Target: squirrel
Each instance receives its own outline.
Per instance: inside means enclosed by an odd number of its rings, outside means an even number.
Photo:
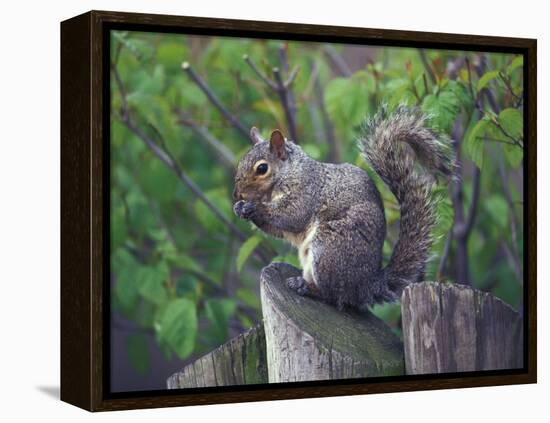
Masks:
[[[261,230],[270,235],[287,240],[297,248],[303,276],[287,278],[286,285],[301,295],[313,295],[341,310],[347,308],[362,310],[377,303],[392,302],[399,299],[404,288],[422,276],[432,242],[432,231],[437,219],[431,190],[438,176],[453,177],[455,163],[454,153],[449,139],[428,128],[425,124],[427,117],[418,109],[399,105],[391,115],[383,105],[380,111],[362,125],[358,141],[363,158],[390,189],[400,204],[400,224],[399,237],[387,266],[382,267],[382,251],[386,233],[386,221],[381,195],[373,181],[364,170],[350,164],[333,164],[316,161],[307,155],[299,145],[285,138],[280,130],[273,130],[269,140],[263,140],[255,127],[251,128],[250,135],[253,146],[242,158],[237,167],[234,192],[234,212],[240,218],[250,221]]]

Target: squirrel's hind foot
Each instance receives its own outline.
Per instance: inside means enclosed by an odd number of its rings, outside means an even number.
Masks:
[[[310,293],[309,285],[305,279],[301,276],[297,276],[293,277],[290,277],[285,280],[287,287],[294,291],[299,295],[304,296]]]

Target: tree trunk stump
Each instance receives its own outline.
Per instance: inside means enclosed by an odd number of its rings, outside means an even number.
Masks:
[[[167,379],[167,389],[176,389],[202,387],[239,385],[248,384],[260,384],[268,382],[266,360],[265,339],[263,326],[259,324],[229,341],[185,367],[181,371],[174,374]]]
[[[386,324],[370,313],[359,314],[343,313],[330,306],[312,298],[300,296],[285,285],[285,278],[302,274],[299,270],[285,263],[275,263],[263,269],[261,276],[261,297],[266,341],[268,372],[269,382],[286,382],[357,378],[397,375],[404,374],[403,344]]]
[[[407,374],[419,374],[442,373],[521,368],[523,364],[523,318],[508,305],[490,294],[462,285],[424,282],[408,286],[404,291],[402,298],[402,316],[405,359]]]

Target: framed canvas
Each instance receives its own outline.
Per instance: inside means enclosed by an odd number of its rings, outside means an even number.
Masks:
[[[92,411],[531,383],[536,383],[536,40],[526,39],[95,11],[61,22],[61,400]]]

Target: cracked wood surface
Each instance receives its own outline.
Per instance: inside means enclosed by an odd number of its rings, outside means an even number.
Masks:
[[[167,389],[176,389],[202,387],[267,383],[267,372],[265,354],[265,340],[263,326],[260,324],[241,334],[185,367],[181,371],[174,374],[167,379]]]
[[[283,263],[275,263],[263,269],[261,276],[261,298],[266,340],[269,382],[284,382],[355,378],[397,375],[404,374],[403,344],[387,325],[370,313],[354,314],[339,312],[333,307],[311,298],[300,296],[286,287],[284,279],[302,274],[298,269]]]
[[[519,368],[523,366],[523,321],[521,316],[508,305],[492,295],[462,285],[427,282],[412,284],[404,290],[401,306],[404,344],[386,324],[370,313],[355,314],[338,311],[333,307],[312,298],[300,296],[286,287],[285,278],[301,275],[301,271],[285,263],[274,263],[263,269],[261,276],[261,297],[263,322],[192,363],[170,377],[167,382],[169,389],[319,380],[359,378],[411,374],[446,373]]]
[[[492,295],[463,285],[425,282],[408,286],[402,295],[402,320],[407,374],[423,374],[521,368],[523,364],[523,318],[508,305]]]

